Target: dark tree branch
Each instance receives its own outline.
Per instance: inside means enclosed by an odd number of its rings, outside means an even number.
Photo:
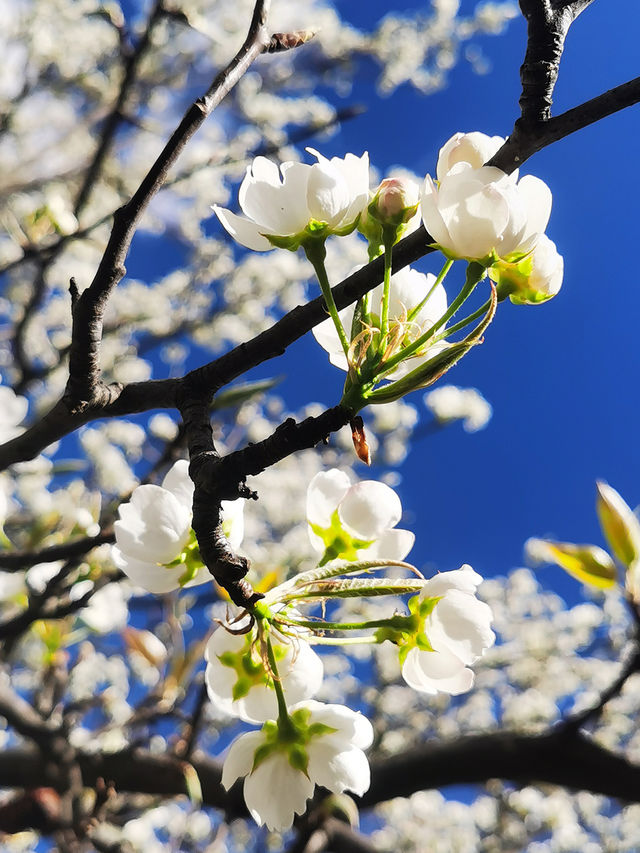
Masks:
[[[257,0],[246,42],[227,67],[218,74],[208,91],[191,106],[129,202],[115,213],[112,233],[93,281],[80,297],[73,313],[72,340],[69,362],[69,376],[64,401],[70,412],[82,412],[92,405],[107,405],[113,401],[118,392],[114,387],[101,384],[99,353],[104,312],[111,292],[126,272],[124,264],[137,226],[150,201],[164,183],[169,171],[190,139],[263,50],[269,39],[265,26],[270,0]]]
[[[199,388],[208,388],[212,394],[251,368],[283,354],[287,347],[325,319],[327,315],[323,297],[319,297],[306,304],[295,308],[267,330],[210,363],[193,371],[182,379],[153,380],[125,385],[114,384],[110,386],[110,402],[96,402],[81,412],[70,412],[62,399],[43,419],[19,436],[0,446],[0,471],[14,463],[34,458],[48,446],[86,423],[99,418],[116,417],[158,408],[178,408],[176,401],[184,383],[190,383]],[[334,298],[339,309],[346,307],[383,280],[384,261],[377,258],[333,288]],[[397,271],[434,250],[429,244],[431,238],[421,225],[415,232],[400,241],[394,249],[393,271]]]
[[[538,735],[503,732],[463,737],[451,742],[433,742],[415,746],[403,753],[373,763],[371,788],[359,801],[362,807],[369,808],[395,797],[405,797],[420,790],[437,789],[452,784],[483,783],[494,778],[510,781],[517,785],[556,784],[574,790],[583,790],[616,798],[626,803],[640,802],[640,767],[578,733],[567,736],[557,730]],[[185,782],[180,760],[168,755],[157,755],[137,749],[107,754],[77,754],[85,786],[94,786],[98,778],[114,780],[115,790],[171,796],[185,793]],[[221,785],[221,764],[197,752],[191,761],[201,782],[204,804],[224,809],[229,818],[247,816],[240,783],[226,793]],[[0,756],[0,786],[6,788],[30,788],[43,784],[43,758],[35,751],[22,748],[5,750]],[[61,784],[54,767],[50,767],[46,783],[56,788]]]
[[[522,94],[520,100],[522,123],[528,125],[546,121],[550,116],[553,92],[557,79],[565,41],[569,28],[575,19],[593,0],[520,0],[521,10],[527,21],[528,29],[527,51],[521,70]]]
[[[640,77],[637,77],[557,116],[535,125],[524,126],[518,121],[511,135],[489,163],[509,173],[520,166],[536,152],[566,137],[575,132],[615,113],[640,102]]]

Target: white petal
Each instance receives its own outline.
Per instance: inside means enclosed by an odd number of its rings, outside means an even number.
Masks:
[[[404,560],[411,550],[415,541],[415,536],[411,531],[395,528],[384,531],[380,537],[367,548],[360,551],[359,556],[363,559],[369,559]]]
[[[191,507],[183,506],[172,493],[161,487],[153,485],[143,485],[134,489],[129,503],[121,504],[119,508],[120,519],[114,525],[116,543],[122,552],[141,561],[159,563],[169,563],[179,555],[188,540],[191,523]]]
[[[307,801],[313,794],[315,784],[300,771],[293,768],[283,754],[276,753],[261,763],[251,775],[246,778],[244,786],[244,797],[250,812],[258,824],[266,824],[269,830],[284,830],[292,825],[295,814],[303,814],[306,810]]]
[[[439,573],[427,581],[421,592],[422,597],[440,596],[445,594],[448,590],[455,589],[474,594],[483,579],[481,575],[474,571],[472,567],[466,564],[457,570]]]
[[[498,178],[505,174],[489,166],[477,170],[455,173],[455,168],[442,182],[439,192],[439,209],[451,237],[452,249],[455,254],[469,259],[482,258],[491,252],[499,241],[501,235],[509,223],[511,211],[507,199],[505,190],[499,185]]]
[[[112,558],[116,566],[122,570],[132,581],[136,585],[154,594],[164,594],[180,588],[180,579],[184,572],[184,566],[170,568],[153,563],[145,562],[129,556],[114,546],[112,550]],[[197,572],[194,579],[185,586],[197,585],[211,580],[211,576],[205,568]]]
[[[227,209],[214,205],[213,209],[224,228],[236,241],[247,248],[256,251],[267,251],[275,248],[262,234],[270,231],[263,226],[259,227],[255,223],[244,217],[239,216]]]
[[[162,487],[172,493],[183,505],[191,510],[193,501],[194,485],[189,475],[189,463],[185,460],[178,460],[168,471],[162,483]]]
[[[480,132],[462,133],[458,132],[450,138],[440,150],[438,159],[437,170],[438,180],[442,180],[447,173],[459,162],[467,163],[471,168],[480,168],[497,152],[504,142],[504,138],[497,136],[490,137]]]
[[[344,705],[323,703],[315,700],[307,700],[294,706],[289,710],[293,711],[303,707],[310,710],[312,722],[319,722],[337,731],[322,737],[330,737],[334,743],[338,740],[345,746],[353,746],[363,749],[368,748],[373,741],[373,728],[369,720],[359,712],[356,712]]]
[[[370,787],[370,770],[368,761],[364,753],[360,748],[352,747],[336,751],[332,745],[330,736],[313,739],[308,747],[309,761],[308,772],[315,782],[331,791],[339,794],[348,789],[360,797]]]
[[[350,204],[349,187],[341,174],[328,162],[319,162],[311,167],[311,172],[307,187],[307,206],[311,216],[316,220],[326,222],[330,225],[338,225]]]
[[[237,779],[250,773],[252,769],[256,750],[264,743],[264,737],[261,731],[242,734],[231,745],[223,766],[221,783],[228,791]]]
[[[541,180],[534,176],[526,175],[518,182],[517,188],[526,212],[526,227],[521,240],[526,246],[531,240],[535,241],[539,235],[545,231],[550,216],[552,204],[552,195],[548,186]]]
[[[434,242],[443,247],[449,248],[451,244],[451,237],[438,207],[439,193],[430,175],[427,175],[424,184],[420,208],[423,223],[425,228],[432,238]]]
[[[493,645],[495,636],[490,626],[492,615],[491,608],[468,593],[457,590],[450,590],[436,606],[428,621],[426,632],[433,647],[438,651],[444,651],[445,647],[465,664],[471,664],[481,656],[485,650]]]
[[[332,469],[328,471],[316,474],[309,485],[307,491],[306,513],[309,523],[325,528],[329,526],[333,513],[342,499],[349,490],[351,483],[350,477],[347,473],[337,469]]]
[[[451,652],[428,652],[414,648],[409,651],[402,668],[402,675],[409,686],[418,691],[433,695],[439,691],[455,695],[468,691],[472,687],[474,679],[473,672],[465,667]]]
[[[221,501],[222,519],[223,528],[229,544],[233,550],[238,549],[243,541],[244,533],[244,510],[245,500],[241,498],[235,501]]]
[[[335,327],[332,319],[329,318],[313,328],[312,332],[317,341],[330,355],[330,359],[331,363],[346,371],[348,368],[347,360]],[[348,336],[349,336],[354,313],[354,307],[351,306],[339,312],[343,325]]]
[[[375,481],[370,480],[360,482],[351,487],[340,503],[338,510],[340,518],[343,524],[353,536],[366,540],[372,540],[380,536],[383,531],[396,525],[400,519],[402,514],[401,502],[397,494],[388,485]]]

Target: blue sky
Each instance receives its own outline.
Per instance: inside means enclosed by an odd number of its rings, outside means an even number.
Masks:
[[[488,577],[522,564],[522,545],[530,535],[547,535],[572,541],[602,542],[594,510],[594,481],[604,477],[635,507],[639,500],[636,380],[639,364],[636,324],[640,318],[640,293],[633,262],[637,237],[635,202],[640,183],[634,162],[640,128],[639,106],[602,121],[534,156],[523,169],[548,182],[555,200],[548,232],[565,258],[565,282],[559,297],[539,307],[502,305],[483,343],[446,377],[452,383],[479,388],[494,407],[494,418],[486,431],[468,436],[457,425],[420,441],[409,453],[399,488],[406,511],[405,521],[418,534],[413,561],[445,571],[467,561]],[[326,156],[369,150],[372,162],[382,171],[401,164],[421,174],[434,171],[439,147],[455,132],[476,130],[507,136],[518,113],[519,69],[525,49],[525,21],[517,19],[502,36],[477,39],[492,66],[488,74],[477,76],[464,60],[457,65],[445,90],[425,98],[406,85],[390,97],[377,97],[369,67],[362,68],[348,102],[366,102],[367,112],[320,146]],[[640,11],[623,0],[611,0],[606,4],[595,4],[572,26],[553,107],[556,114],[636,75],[635,26],[619,27],[624,15],[638,19]],[[339,394],[341,378],[309,335],[266,372],[289,374],[281,389],[291,405],[305,402],[310,384],[318,389],[315,396],[330,405]],[[539,571],[544,583],[574,599],[580,586],[552,568]],[[364,25],[364,5],[345,1],[336,4],[347,18]],[[367,21],[391,7],[405,10],[414,4],[367,3]],[[305,363],[304,377],[296,367]]]

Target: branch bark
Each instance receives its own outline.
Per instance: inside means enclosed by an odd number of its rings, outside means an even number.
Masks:
[[[396,797],[406,797],[417,791],[441,788],[451,784],[479,784],[494,778],[510,781],[517,785],[554,784],[574,790],[583,790],[615,798],[625,803],[640,803],[640,768],[622,756],[604,748],[580,733],[567,733],[552,731],[537,735],[502,732],[462,737],[454,741],[417,745],[400,754],[373,762],[371,787],[358,802],[365,809]],[[93,787],[99,778],[114,780],[116,790],[123,791],[173,796],[186,793],[184,776],[179,760],[169,755],[156,755],[136,748],[108,754],[77,754],[85,787]],[[0,788],[32,788],[46,783],[57,789],[60,784],[55,768],[50,767],[45,781],[43,757],[35,750],[24,747],[5,750],[0,756]],[[221,787],[221,764],[197,751],[191,761],[201,782],[204,804],[225,810],[229,819],[247,816],[240,783],[227,792]]]

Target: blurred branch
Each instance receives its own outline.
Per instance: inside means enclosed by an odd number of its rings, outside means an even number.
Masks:
[[[54,562],[60,560],[68,560],[79,557],[83,557],[94,548],[106,543],[112,543],[116,540],[113,531],[102,531],[95,536],[78,539],[59,545],[54,545],[34,551],[10,552],[0,551],[0,570],[13,572],[29,568],[39,563]]]
[[[144,30],[134,49],[129,51],[124,64],[124,72],[117,98],[111,111],[107,116],[102,129],[98,146],[91,162],[86,172],[74,206],[74,215],[79,217],[87,202],[100,174],[119,125],[123,119],[123,115],[126,102],[135,83],[138,70],[141,61],[150,46],[152,33],[155,26],[162,17],[163,12],[164,0],[156,0],[147,20]]]
[[[623,802],[640,802],[640,768],[579,733],[569,735],[553,731],[537,735],[502,732],[462,737],[454,741],[414,745],[405,752],[373,763],[371,787],[359,801],[362,808],[369,808],[395,797],[409,796],[419,790],[436,789],[452,784],[482,783],[494,778],[507,780],[519,785],[547,783],[617,798]],[[185,783],[180,761],[172,757],[136,749],[104,754],[77,754],[85,786],[94,786],[99,777],[113,780],[116,790],[173,796],[185,793]],[[221,787],[221,764],[197,751],[191,760],[201,782],[204,804],[225,810],[228,819],[247,816],[240,783],[227,792]],[[30,788],[43,782],[43,758],[37,752],[24,748],[13,748],[0,753],[0,786],[6,788]],[[55,768],[51,768],[50,785],[58,786]]]

